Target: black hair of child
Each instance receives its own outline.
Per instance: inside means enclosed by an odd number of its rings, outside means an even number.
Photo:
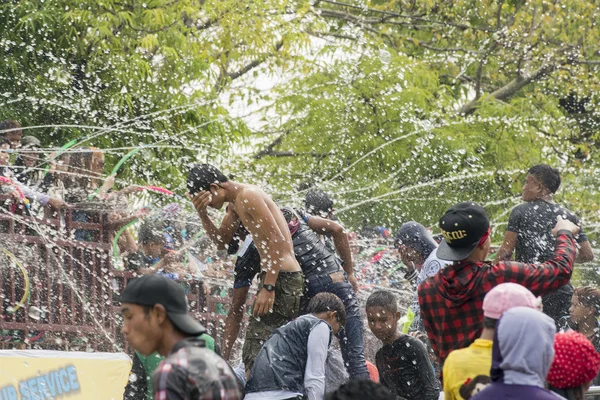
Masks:
[[[397,300],[395,295],[390,291],[384,290],[380,290],[371,294],[367,300],[366,304],[366,308],[375,307],[380,307],[394,314],[398,311]]]
[[[350,380],[350,381],[342,385],[335,391],[327,395],[325,399],[328,400],[361,400],[365,399],[374,400],[386,400],[395,398],[389,390],[389,389],[382,385],[368,380]]]
[[[539,181],[552,193],[556,193],[560,187],[561,181],[560,174],[558,170],[548,165],[542,164],[533,166],[529,169],[528,174],[532,175]]]
[[[209,164],[196,164],[190,169],[187,179],[187,187],[189,192],[192,196],[199,192],[209,190],[211,184],[217,184],[227,182],[228,178],[217,168]]]
[[[336,313],[338,322],[345,328],[346,322],[346,312],[345,307],[341,299],[332,293],[328,293],[322,292],[314,296],[310,301],[305,312],[314,314],[325,313],[331,311],[335,311]]]
[[[320,189],[312,189],[307,192],[305,199],[305,207],[306,211],[310,214],[317,215],[324,217],[328,216],[333,210],[333,201],[326,192]]]

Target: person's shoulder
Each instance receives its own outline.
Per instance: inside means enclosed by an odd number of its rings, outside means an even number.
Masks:
[[[576,213],[569,209],[565,206],[560,204],[555,204],[555,209],[557,214],[562,214],[566,215],[568,219],[572,220],[573,219],[579,219]]]
[[[423,265],[422,270],[424,270],[427,277],[431,276],[435,274],[440,270],[447,265],[451,264],[453,262],[443,260],[437,257],[436,253],[438,252],[436,248],[429,256],[425,261]]]
[[[240,189],[242,189],[239,194],[238,197],[245,200],[252,200],[261,199],[268,196],[260,187],[253,185],[245,185]]]
[[[172,357],[170,356],[160,362],[152,374],[152,381],[156,382],[160,385],[170,385],[174,382],[178,382],[182,380],[187,380],[187,378],[190,374],[187,364],[187,357]]]
[[[534,207],[534,202],[523,202],[517,205],[512,208],[511,213],[518,212],[520,212],[524,210],[527,210]]]
[[[403,341],[398,340],[398,345],[403,346],[406,348],[411,348],[425,351],[426,347],[425,343],[418,338],[408,335],[403,335]]]

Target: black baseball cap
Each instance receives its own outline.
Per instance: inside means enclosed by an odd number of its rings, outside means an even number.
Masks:
[[[197,336],[206,332],[206,329],[188,313],[188,307],[184,289],[176,282],[163,276],[155,275],[147,275],[130,281],[126,287],[121,297],[121,302],[149,306],[153,306],[157,304],[163,305],[166,310],[168,318],[178,330],[191,336]]]
[[[487,232],[490,225],[488,218],[483,207],[473,202],[462,202],[451,207],[441,218],[439,222],[439,226],[442,232],[443,239],[438,248],[436,253],[437,257],[443,260],[454,261],[459,261],[468,258],[478,245],[480,241]]]

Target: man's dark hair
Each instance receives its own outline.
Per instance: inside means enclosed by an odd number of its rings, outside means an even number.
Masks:
[[[560,174],[558,170],[548,165],[542,164],[531,167],[527,173],[533,176],[540,182],[552,193],[556,193],[560,187],[561,181]]]
[[[487,317],[484,317],[483,323],[483,327],[489,329],[496,329],[497,324],[498,320],[496,319],[491,318]]]
[[[14,130],[22,128],[21,124],[18,121],[14,120],[5,120],[1,122],[0,123],[0,131],[11,130],[15,129]],[[4,135],[4,134],[8,132],[1,132],[0,134]]]
[[[163,230],[159,228],[154,224],[150,222],[144,222],[140,227],[138,233],[138,241],[140,244],[157,243],[164,243],[164,239]]]
[[[154,306],[146,305],[139,305],[142,307],[144,314],[144,315],[146,319],[149,318],[150,313],[154,308]]]
[[[318,215],[322,217],[327,217],[333,210],[333,202],[327,193],[322,190],[318,189],[312,189],[307,192],[305,199],[305,209],[309,214]]]
[[[329,394],[324,398],[327,400],[362,400],[366,399],[373,400],[383,400],[394,399],[395,397],[386,387],[378,383],[373,382],[370,380],[350,380],[350,381],[342,385],[335,391]]]
[[[314,314],[325,313],[331,311],[335,311],[336,313],[338,322],[345,328],[346,322],[346,312],[345,307],[343,303],[340,298],[333,294],[329,293],[322,292],[314,296],[310,301],[305,312]]]
[[[196,164],[191,169],[187,178],[187,187],[191,196],[202,191],[208,191],[211,184],[217,184],[227,182],[228,178],[217,168],[209,164]]]
[[[396,296],[390,291],[384,290],[380,290],[371,294],[367,300],[366,304],[366,308],[375,307],[380,307],[390,312],[395,314],[398,310]]]

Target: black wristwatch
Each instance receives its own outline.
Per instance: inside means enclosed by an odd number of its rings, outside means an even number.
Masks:
[[[273,292],[275,290],[275,286],[273,285],[268,284],[264,284],[263,287],[266,290],[270,292]]]

